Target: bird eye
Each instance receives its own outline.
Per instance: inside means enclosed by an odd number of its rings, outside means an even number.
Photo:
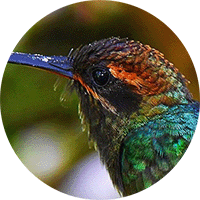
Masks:
[[[99,86],[103,86],[107,84],[109,79],[109,72],[105,69],[98,69],[100,68],[93,70],[92,72],[92,76],[95,83]]]

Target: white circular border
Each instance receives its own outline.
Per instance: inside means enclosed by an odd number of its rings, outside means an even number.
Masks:
[[[4,70],[10,54],[23,35],[37,22],[48,14],[64,6],[78,2],[73,0],[61,0],[57,1],[39,0],[30,1],[20,0],[15,1],[2,1],[1,4],[0,20],[1,27],[0,36],[1,46],[0,50],[1,60],[0,75],[2,80]],[[41,181],[38,180],[20,161],[12,149],[5,133],[2,122],[0,125],[0,150],[1,154],[0,165],[1,180],[0,181],[0,199],[16,199],[27,200],[44,199],[53,200],[57,199],[61,200],[66,198],[71,199],[75,199],[75,197],[68,196],[49,187]],[[149,1],[149,0],[138,1],[132,0],[125,0],[119,2],[127,3],[138,7],[154,15],[168,26],[177,35],[184,45],[189,53],[193,62],[199,78],[200,77],[199,58],[200,37],[199,22],[200,15],[199,12],[199,5],[198,1],[192,1],[170,0],[166,1],[154,0]],[[200,147],[199,143],[200,139],[200,123],[199,123],[194,137],[189,148],[181,161],[168,175],[157,184],[152,187],[133,196],[126,197],[126,199],[143,200],[150,199],[159,200],[180,199],[184,200],[193,199],[193,200],[200,199],[199,186],[200,175],[199,171],[200,161],[199,157]]]

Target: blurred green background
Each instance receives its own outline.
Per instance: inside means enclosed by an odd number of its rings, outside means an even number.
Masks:
[[[83,157],[93,151],[93,148],[88,148],[87,135],[87,130],[82,133],[78,112],[78,99],[75,93],[71,95],[67,94],[66,102],[60,103],[60,96],[65,90],[66,80],[62,78],[62,82],[54,92],[53,86],[59,76],[42,71],[19,65],[7,64],[2,81],[1,94],[1,109],[4,126],[9,140],[13,148],[18,156],[28,169],[43,181],[52,187],[58,189],[68,171]],[[165,25],[155,17],[140,9],[123,3],[105,1],[91,1],[87,2],[83,2],[64,7],[50,14],[42,19],[31,28],[22,38],[17,45],[14,50],[27,53],[37,53],[45,55],[62,55],[66,56],[72,47],[76,48],[82,44],[86,44],[97,40],[114,36],[127,37],[151,46],[161,51],[170,62],[174,63],[177,68],[182,72],[191,83],[189,88],[195,99],[199,99],[199,91],[197,79],[194,67],[190,58],[184,46],[173,32]]]

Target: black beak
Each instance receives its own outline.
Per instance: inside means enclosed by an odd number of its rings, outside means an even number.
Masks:
[[[58,56],[45,56],[37,54],[30,54],[15,52],[13,52],[10,57],[8,61],[10,63],[20,64],[30,66],[37,68],[46,70],[50,72],[55,73],[59,75],[64,76],[68,78],[73,79],[73,69],[72,60],[68,58],[70,57]]]

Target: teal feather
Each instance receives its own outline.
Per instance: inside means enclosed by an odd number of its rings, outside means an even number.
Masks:
[[[191,104],[177,105],[172,107],[165,113],[154,118],[150,120],[144,125],[136,129],[131,129],[131,124],[130,122],[129,132],[124,140],[122,150],[122,156],[121,158],[122,162],[121,166],[122,172],[122,176],[124,184],[124,190],[123,194],[124,196],[132,194],[140,191],[150,186],[159,180],[167,174],[177,163],[181,158],[185,152],[191,140],[195,130],[197,124],[199,109],[199,102],[195,102]]]

